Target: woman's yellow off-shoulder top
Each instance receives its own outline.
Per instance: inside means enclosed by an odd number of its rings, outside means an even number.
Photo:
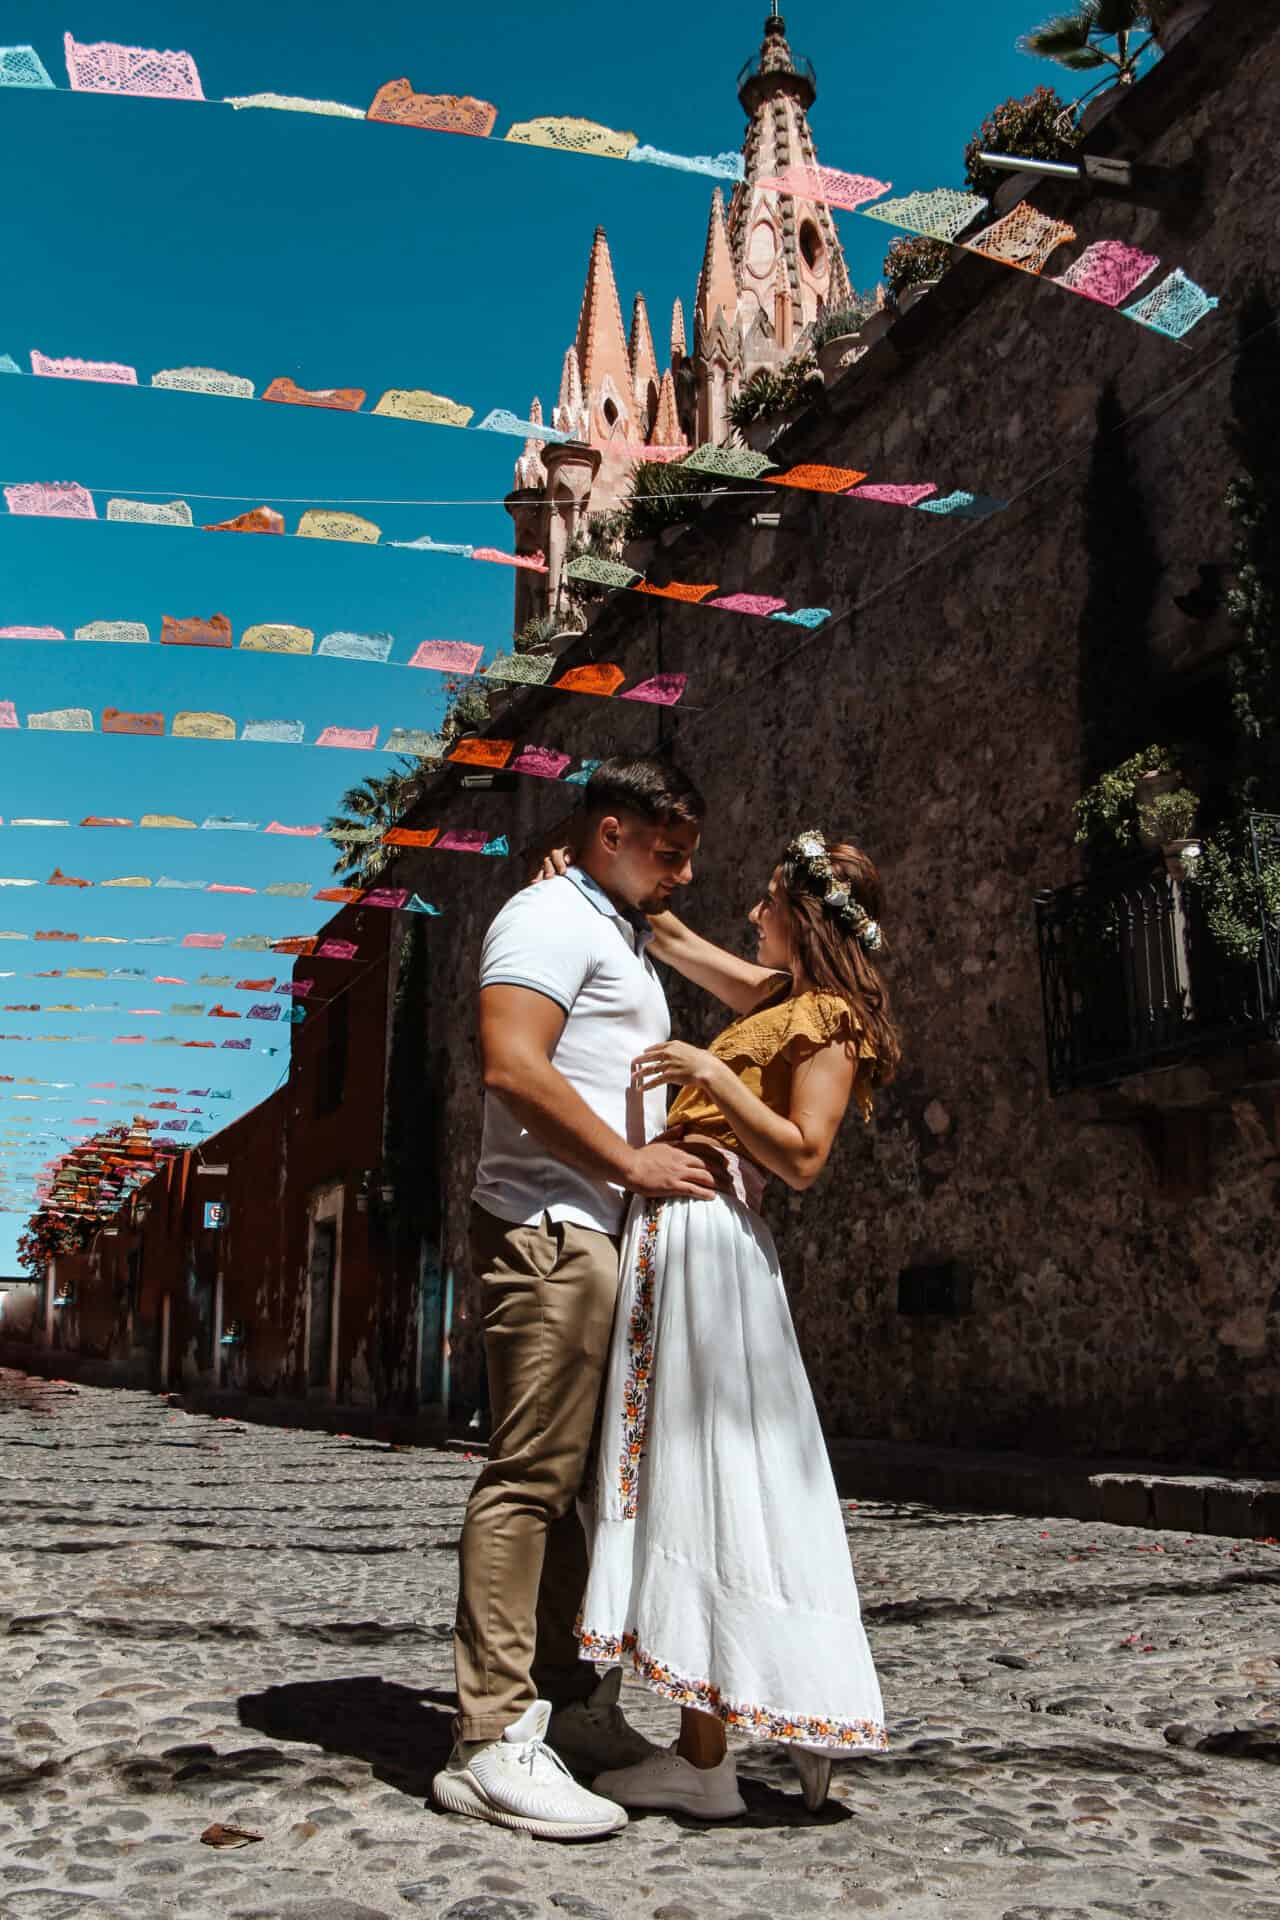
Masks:
[[[708,1049],[732,1068],[739,1080],[774,1112],[786,1118],[790,1111],[794,1067],[839,1038],[856,1048],[857,1060],[853,1097],[865,1122],[871,1118],[876,1051],[845,999],[832,993],[809,991],[743,1017],[726,1028]],[[669,1112],[664,1140],[677,1141],[691,1134],[719,1144],[738,1155],[744,1152],[728,1121],[709,1094],[697,1086],[682,1087]]]

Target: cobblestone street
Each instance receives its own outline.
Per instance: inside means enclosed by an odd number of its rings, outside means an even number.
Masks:
[[[1280,1918],[1280,1550],[1275,1544],[869,1503],[848,1508],[850,1538],[889,1715],[891,1754],[838,1764],[833,1805],[810,1817],[775,1750],[740,1744],[747,1818],[713,1829],[658,1815],[638,1816],[617,1840],[586,1847],[552,1846],[439,1815],[426,1804],[430,1777],[448,1750],[456,1535],[475,1466],[462,1456],[188,1415],[147,1394],[73,1387],[0,1372],[3,1556],[0,1560],[0,1913],[18,1920],[168,1920],[169,1916],[370,1920],[422,1912],[458,1920],[724,1916],[734,1920],[842,1912],[970,1920],[1084,1920],[1086,1916]],[[676,1711],[629,1684],[629,1714],[652,1737],[671,1737]],[[225,1852],[199,1842],[213,1822],[262,1836]]]

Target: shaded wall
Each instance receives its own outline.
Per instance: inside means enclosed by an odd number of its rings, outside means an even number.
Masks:
[[[1163,211],[1054,188],[1036,202],[1074,218],[1083,241],[1111,236],[1147,248],[1221,294],[1224,309],[1182,348],[1046,283],[967,257],[787,436],[785,455],[990,492],[1014,504],[980,526],[788,491],[718,506],[655,557],[649,571],[838,610],[820,634],[617,594],[567,660],[616,659],[631,677],[663,669],[689,672],[687,705],[670,714],[581,698],[520,695],[491,730],[593,756],[673,742],[712,804],[688,916],[711,936],[742,947],[745,913],[785,838],[812,821],[866,844],[888,886],[889,973],[905,1035],[905,1069],[867,1129],[848,1122],[820,1186],[801,1197],[774,1186],[767,1205],[821,1409],[833,1434],[1243,1462],[1272,1460],[1280,1355],[1280,1236],[1274,1107],[1241,1085],[1184,1084],[1207,1117],[1209,1155],[1199,1189],[1175,1191],[1150,1145],[1161,1086],[1054,1100],[1048,1095],[1032,894],[1078,875],[1071,827],[1097,685],[1097,476],[1124,488],[1142,532],[1140,590],[1130,594],[1138,664],[1193,712],[1221,700],[1221,676],[1198,660],[1199,632],[1172,603],[1230,544],[1224,509],[1233,312],[1274,269],[1280,190],[1270,158],[1280,132],[1280,62],[1266,9],[1252,3],[1218,13],[1147,78],[1093,138],[1159,165],[1199,165],[1203,193]],[[520,876],[493,863],[426,852],[405,857],[396,875],[447,909],[433,927],[432,1046],[439,1052],[447,1257],[460,1268],[481,1109],[471,1001],[483,927]],[[566,794],[529,779],[515,793],[463,794],[448,773],[420,811],[420,824],[482,825],[524,843],[550,826]],[[954,1261],[973,1305],[955,1316],[899,1311],[903,1270]],[[463,1398],[483,1396],[473,1296],[462,1295],[455,1334]],[[707,1040],[717,1013],[678,983],[671,990],[677,1032]],[[1099,455],[1099,423],[1124,435],[1124,470]],[[781,513],[776,529],[751,523],[764,508]]]

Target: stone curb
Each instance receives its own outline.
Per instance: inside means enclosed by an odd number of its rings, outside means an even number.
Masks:
[[[1280,1479],[1222,1475],[1149,1463],[1121,1464],[1057,1457],[836,1441],[829,1448],[841,1495],[955,1508],[1074,1518],[1083,1521],[1255,1540],[1280,1538]]]

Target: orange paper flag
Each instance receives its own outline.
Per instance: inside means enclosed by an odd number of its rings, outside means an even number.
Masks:
[[[104,733],[159,737],[164,736],[165,720],[163,713],[130,713],[107,706],[102,712],[100,730]]]
[[[232,627],[228,616],[214,613],[207,621],[197,616],[182,618],[166,615],[162,615],[161,644],[225,648],[230,648],[232,643]]]
[[[766,483],[835,494],[846,493],[866,478],[866,473],[861,471],[817,464],[801,464],[779,475],[761,475]]]
[[[673,582],[665,586],[654,586],[646,581],[638,584],[632,590],[639,593],[689,603],[699,603],[717,591],[717,584],[701,585]]]
[[[556,689],[606,697],[611,696],[626,677],[622,669],[615,665],[604,663],[595,663],[572,668],[552,684]]]
[[[394,828],[383,836],[382,845],[424,848],[432,846],[439,836],[440,829],[417,830],[405,828]]]
[[[463,740],[445,757],[451,762],[474,765],[487,768],[503,768],[514,750],[516,742],[473,738]]]
[[[264,505],[217,523],[207,524],[203,530],[222,530],[281,535],[285,533],[284,515]]]
[[[353,389],[307,390],[298,386],[287,375],[273,378],[262,396],[263,400],[357,412],[366,398],[365,390]]]
[[[312,897],[315,901],[349,904],[360,899],[363,889],[355,888],[333,887],[318,890]]]

